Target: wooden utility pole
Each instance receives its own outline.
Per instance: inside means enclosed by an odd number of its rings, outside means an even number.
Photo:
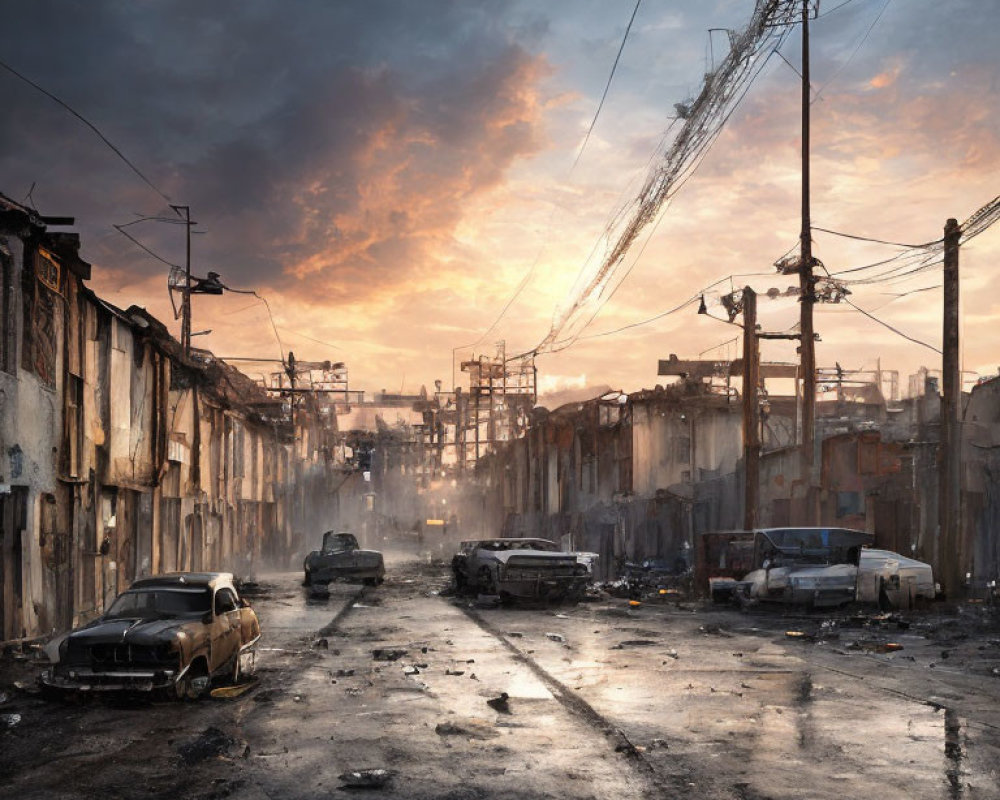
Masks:
[[[756,293],[748,285],[742,291],[743,313],[743,361],[742,418],[744,449],[744,528],[751,531],[758,526],[759,506],[759,465],[761,445],[760,439],[759,404],[758,396],[760,364],[759,343],[756,328]]]
[[[172,209],[179,214],[183,213],[186,231],[186,251],[185,282],[182,291],[181,322],[181,344],[184,357],[190,356],[191,322],[191,230],[190,210],[189,206],[171,205]]]
[[[961,377],[959,361],[959,244],[961,229],[955,219],[948,219],[944,229],[943,312],[941,427],[939,489],[939,563],[942,573],[942,584],[949,598],[957,599],[961,593],[962,581],[960,470],[961,450]]]
[[[814,458],[816,384],[815,345],[813,314],[815,300],[811,238],[810,187],[810,105],[809,0],[803,0],[802,13],[802,135],[800,261],[799,269],[800,283],[800,359],[802,379],[802,400],[801,481],[807,492],[807,523],[817,524],[813,498],[812,477]]]

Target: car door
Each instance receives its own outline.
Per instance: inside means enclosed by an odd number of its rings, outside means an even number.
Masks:
[[[238,651],[242,641],[240,607],[234,591],[228,587],[221,587],[216,591],[213,604],[212,644],[211,653],[211,669],[213,673],[219,670],[232,661],[233,657]]]

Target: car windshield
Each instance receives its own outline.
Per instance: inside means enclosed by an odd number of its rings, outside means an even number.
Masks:
[[[323,547],[323,551],[327,553],[332,553],[348,551],[358,549],[358,543],[356,538],[353,534],[347,533],[338,533],[328,532],[324,534]]]
[[[205,613],[211,609],[211,590],[207,587],[146,587],[128,591],[118,596],[104,617],[111,618],[135,617],[142,618],[170,618]]]
[[[495,551],[518,550],[534,550],[552,552],[559,552],[559,547],[556,543],[546,540],[535,539],[529,540],[505,539],[481,541],[478,545],[480,549]]]

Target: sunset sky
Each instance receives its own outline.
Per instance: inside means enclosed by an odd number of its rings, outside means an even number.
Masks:
[[[679,103],[697,95],[704,74],[725,55],[726,36],[708,28],[743,28],[753,10],[752,0],[642,0],[595,129],[574,168],[635,5],[634,0],[371,0],[348,2],[309,0],[88,0],[6,0],[0,38],[0,60],[57,96],[98,128],[157,189],[151,188],[81,121],[6,70],[0,70],[0,192],[47,215],[75,215],[95,290],[117,306],[142,305],[173,326],[164,265],[111,227],[170,212],[164,196],[193,210],[193,273],[219,272],[227,286],[255,290],[269,300],[284,351],[302,359],[346,361],[354,388],[414,391],[438,378],[451,385],[453,352],[523,352],[542,340],[608,222],[635,195]],[[813,223],[819,227],[892,242],[917,243],[938,239],[948,216],[962,221],[1000,193],[1000,3],[993,0],[823,0],[812,31]],[[796,283],[770,265],[798,242],[799,220],[800,37],[794,32],[767,65],[700,166],[631,255],[629,276],[572,348],[537,358],[542,388],[605,384],[630,391],[655,385],[658,357],[736,357],[737,328],[697,315],[694,306],[617,334],[592,337],[654,316],[714,285],[705,298],[719,317],[718,294],[748,283],[761,293]],[[841,304],[817,307],[819,365],[894,369],[940,368],[940,357]],[[1000,229],[991,229],[962,248],[962,361],[969,372],[995,375],[1000,362],[995,325],[1000,301],[990,290],[1000,259]],[[193,329],[214,331],[193,341],[219,355],[277,358],[280,349],[264,306],[249,294],[194,298]],[[941,347],[940,269],[889,282],[853,285],[851,301],[913,338]],[[899,249],[815,233],[815,253],[832,273],[891,257]],[[168,262],[184,264],[183,227],[143,221],[126,229]],[[798,319],[796,299],[761,299],[758,318],[766,330],[785,330]],[[768,343],[764,359],[795,360],[791,344]],[[486,332],[527,274],[527,283],[493,331]]]

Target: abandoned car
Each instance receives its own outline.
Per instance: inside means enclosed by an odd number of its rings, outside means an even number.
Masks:
[[[876,602],[896,608],[908,608],[921,600],[933,600],[937,595],[937,586],[934,580],[932,567],[927,563],[885,550],[873,548],[864,548],[861,553],[858,582],[858,600],[862,602]]]
[[[734,599],[744,603],[762,601],[817,607],[837,606],[856,601],[907,607],[920,598],[934,598],[935,586],[930,565],[884,550],[870,549],[875,537],[866,532],[840,528],[770,528],[754,530],[704,534],[699,542],[698,565],[698,583],[707,587],[714,600]]]
[[[304,585],[309,586],[323,586],[337,579],[360,580],[369,585],[376,585],[383,581],[385,572],[383,556],[379,551],[361,549],[357,539],[353,533],[329,531],[323,534],[322,549],[309,552],[304,561]]]
[[[230,573],[171,573],[140,579],[118,597],[101,617],[66,636],[59,646],[57,663],[41,675],[42,686],[52,690],[99,691],[141,691],[163,690],[179,698],[195,699],[204,692],[214,678],[224,677],[236,682],[253,673],[260,630],[258,618],[246,601],[240,599]]]
[[[492,539],[462,541],[459,552],[453,557],[452,566],[456,587],[460,591],[477,591],[482,594],[509,598],[558,600],[580,594],[591,580],[591,567],[593,555],[564,551],[553,541],[536,538],[498,538]]]

